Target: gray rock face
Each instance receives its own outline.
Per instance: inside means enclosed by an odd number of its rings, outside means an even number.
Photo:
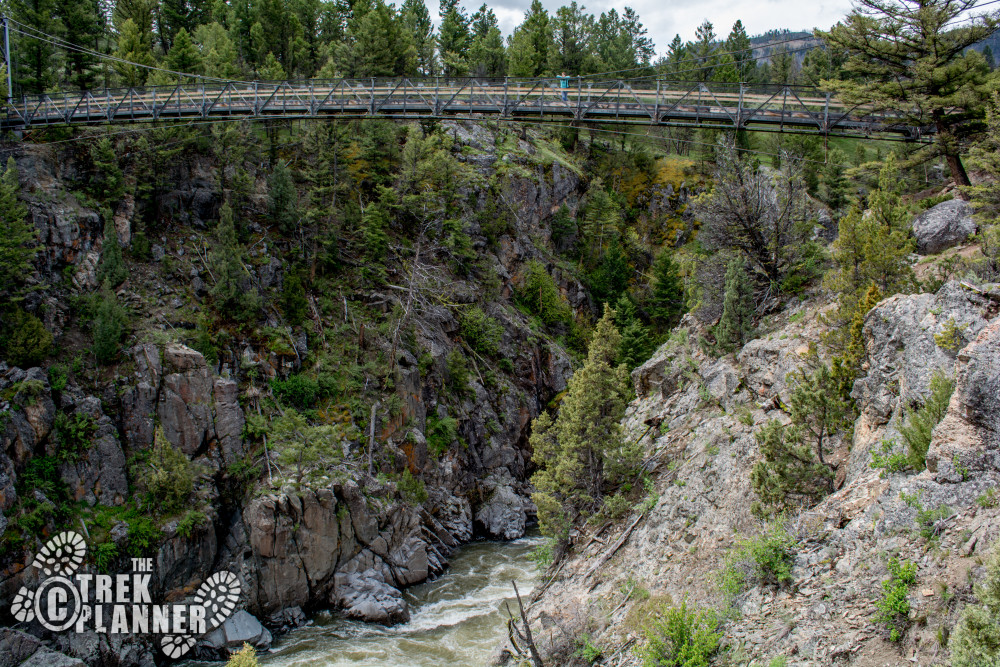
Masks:
[[[84,667],[85,663],[78,659],[70,657],[45,647],[37,637],[9,628],[0,628],[0,667]]]
[[[927,457],[928,468],[939,482],[961,482],[971,474],[986,472],[1000,472],[1000,322],[994,322],[980,331],[979,336],[959,354],[956,384],[946,416],[935,429]],[[964,472],[955,469],[960,465]]]
[[[244,610],[239,610],[224,622],[222,626],[213,630],[201,639],[196,649],[199,656],[211,659],[226,659],[232,651],[237,650],[245,644],[249,644],[260,650],[268,650],[272,641],[272,635],[254,616]]]
[[[475,528],[494,539],[514,539],[524,534],[529,509],[535,511],[526,497],[515,492],[515,481],[508,475],[492,475],[483,482],[482,487],[487,494],[487,499],[475,512]]]
[[[972,216],[974,209],[966,202],[959,199],[952,199],[936,205],[915,218],[912,225],[912,231],[917,240],[917,250],[921,255],[934,254],[964,242],[975,233],[977,228]]]

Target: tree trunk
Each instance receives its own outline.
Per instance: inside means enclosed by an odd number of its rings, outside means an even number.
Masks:
[[[970,186],[971,182],[962,162],[958,148],[957,142],[950,130],[944,123],[942,119],[938,118],[935,123],[938,135],[938,139],[947,162],[954,182],[959,186]],[[963,199],[967,199],[967,196],[960,190],[955,194]]]

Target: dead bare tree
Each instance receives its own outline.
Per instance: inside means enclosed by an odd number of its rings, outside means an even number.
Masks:
[[[535,644],[525,609],[515,581],[511,580],[519,606],[520,628],[518,621],[511,612],[509,605],[506,605],[509,618],[507,622],[508,635],[514,654],[523,659],[530,657],[532,667],[545,667]]]

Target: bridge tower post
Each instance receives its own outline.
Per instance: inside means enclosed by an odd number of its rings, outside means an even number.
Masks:
[[[4,45],[3,57],[6,68],[6,75],[7,93],[6,100],[8,105],[12,105],[13,94],[12,87],[12,65],[10,53],[10,37],[8,19],[5,13],[0,16],[0,21],[2,21]]]

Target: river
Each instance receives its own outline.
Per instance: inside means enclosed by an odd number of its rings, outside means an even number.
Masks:
[[[388,628],[344,619],[329,613],[317,614],[310,626],[293,631],[279,638],[268,655],[261,656],[262,667],[345,667],[349,666],[408,667],[479,667],[487,663],[495,648],[506,636],[504,601],[515,601],[511,580],[516,581],[523,598],[531,591],[537,581],[538,571],[529,555],[543,540],[537,537],[528,537],[510,542],[476,542],[462,547],[451,556],[449,569],[438,579],[408,589],[405,593],[411,612],[409,623]],[[510,609],[516,613],[516,603]]]

